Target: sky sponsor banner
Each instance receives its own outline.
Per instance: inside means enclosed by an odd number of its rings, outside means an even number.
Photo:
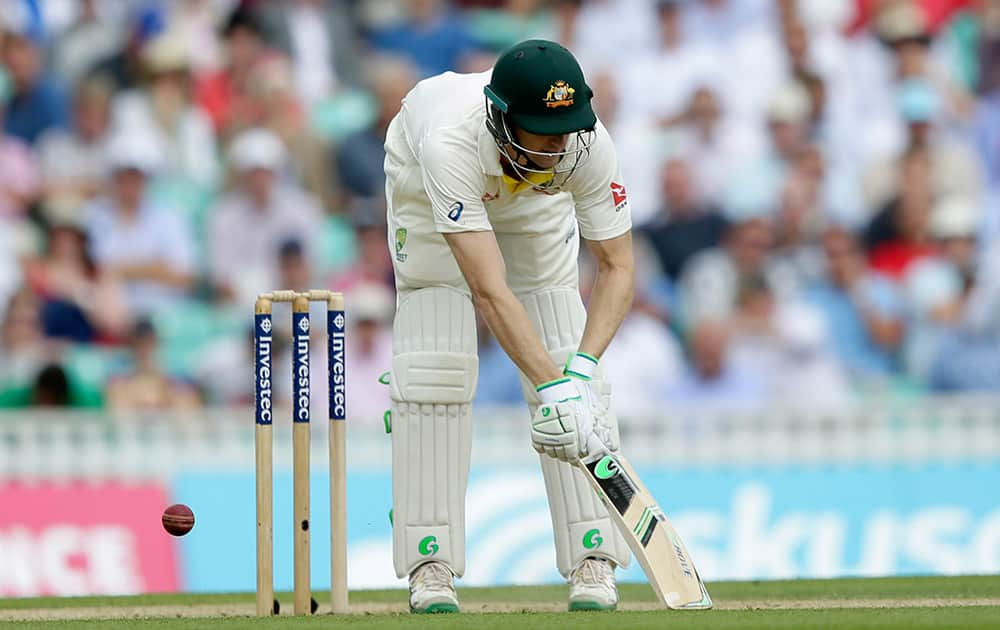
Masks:
[[[84,484],[34,484],[4,483],[0,485],[0,597],[57,595],[124,594],[176,591],[180,585],[177,549],[173,540],[161,527],[160,515],[167,502],[166,490],[160,485]]]
[[[858,575],[1000,573],[1000,494],[991,490],[1000,486],[1000,464],[955,464],[947,466],[790,468],[759,470],[668,470],[643,467],[638,471],[682,536],[705,579],[756,579]],[[556,570],[551,525],[540,472],[530,468],[473,469],[467,501],[467,570],[461,585],[552,583],[562,581]],[[175,495],[193,507],[199,520],[196,530],[182,541],[184,588],[196,591],[254,590],[255,584],[255,520],[253,474],[215,475],[188,474],[176,480]],[[350,472],[348,481],[349,573],[352,589],[402,586],[391,569],[390,476],[387,472]],[[278,474],[275,480],[274,568],[277,590],[292,589],[292,511],[290,474]],[[326,474],[315,474],[312,480],[312,565],[314,589],[329,586],[329,498]],[[622,580],[643,581],[641,570],[636,564],[619,573]]]

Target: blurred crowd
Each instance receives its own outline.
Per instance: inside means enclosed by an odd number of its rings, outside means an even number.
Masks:
[[[0,12],[0,406],[67,405],[138,411],[246,404],[252,398],[250,309],[255,293],[276,288],[330,288],[347,293],[351,334],[348,355],[352,411],[377,422],[389,394],[377,380],[391,360],[392,270],[384,228],[383,133],[405,94],[419,79],[445,71],[485,71],[504,47],[532,36],[560,40],[578,55],[596,95],[594,105],[617,145],[635,222],[638,282],[636,303],[603,362],[622,413],[689,403],[718,405],[837,404],[888,392],[913,396],[938,391],[1000,391],[1000,0],[99,0],[5,0]],[[479,405],[520,401],[517,372],[481,325]],[[593,267],[583,253],[584,289]],[[324,361],[321,337],[313,361]]]

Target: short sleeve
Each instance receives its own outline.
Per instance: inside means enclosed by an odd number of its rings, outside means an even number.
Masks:
[[[482,197],[485,187],[485,176],[479,167],[478,155],[462,144],[450,141],[446,138],[425,141],[420,158],[424,188],[430,201],[436,230],[440,233],[454,233],[470,231],[492,231]]]
[[[567,188],[573,196],[581,235],[587,240],[606,240],[622,235],[631,229],[631,216],[626,187],[620,172],[616,152],[611,138],[605,127],[599,121],[595,129],[596,134],[589,156],[584,164],[578,168],[569,181]]]

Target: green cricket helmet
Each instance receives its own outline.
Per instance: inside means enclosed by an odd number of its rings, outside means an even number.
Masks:
[[[593,93],[585,81],[580,65],[569,50],[557,43],[545,40],[527,40],[509,48],[500,55],[494,67],[490,83],[484,88],[487,108],[486,124],[500,151],[520,177],[537,188],[557,191],[587,158],[595,135],[594,130],[597,120],[591,104]],[[516,128],[538,135],[554,135],[575,134],[562,152],[546,153],[529,150],[518,142]],[[542,168],[533,161],[532,156],[560,158],[553,168]],[[537,184],[527,178],[528,173],[553,175],[547,183]]]

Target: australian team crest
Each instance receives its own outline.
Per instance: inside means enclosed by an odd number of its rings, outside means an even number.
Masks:
[[[407,254],[402,251],[405,246],[407,238],[407,228],[398,228],[395,232],[395,253],[396,259],[400,262],[406,262]]]
[[[544,99],[547,108],[553,108],[573,105],[575,89],[571,87],[563,80],[559,80],[551,85]]]

